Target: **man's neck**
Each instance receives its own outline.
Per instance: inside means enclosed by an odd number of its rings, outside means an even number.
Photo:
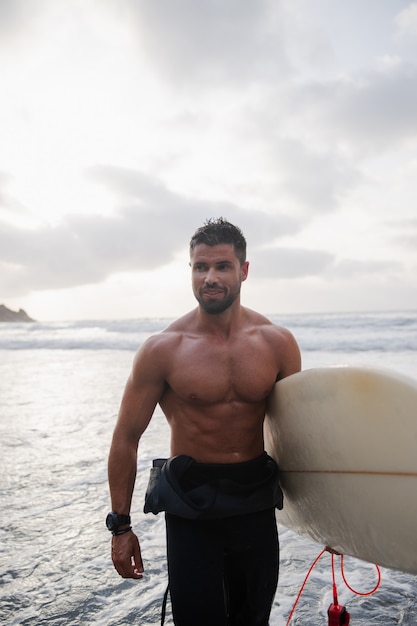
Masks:
[[[244,313],[244,309],[237,300],[230,307],[221,313],[213,314],[207,313],[200,305],[197,310],[197,318],[200,329],[210,334],[221,337],[227,338],[241,326]]]

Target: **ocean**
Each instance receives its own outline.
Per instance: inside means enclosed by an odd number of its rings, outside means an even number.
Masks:
[[[18,324],[0,324],[0,573],[0,623],[12,626],[47,624],[54,626],[117,626],[159,624],[162,598],[167,584],[164,517],[142,514],[142,503],[152,457],[169,455],[169,431],[162,415],[158,409],[140,445],[137,481],[132,511],[135,530],[139,531],[146,571],[142,581],[122,580],[113,569],[110,557],[110,537],[103,520],[110,507],[107,483],[107,455],[123,389],[136,350],[146,337],[164,328],[170,320],[160,319]],[[401,312],[269,316],[273,321],[292,330],[301,347],[304,368],[340,365],[356,365],[385,368],[417,379],[417,312]],[[371,597],[355,596],[338,577],[339,602],[351,613],[351,626],[417,626],[416,577],[383,568],[380,589]],[[271,626],[284,626],[310,566],[323,547],[280,527],[281,558],[280,581],[270,620]],[[331,556],[325,553],[312,573],[292,619],[291,625],[327,626],[327,609],[332,601]],[[346,576],[351,586],[364,593],[375,586],[376,574],[374,566],[346,557]],[[166,624],[173,624],[168,606]]]

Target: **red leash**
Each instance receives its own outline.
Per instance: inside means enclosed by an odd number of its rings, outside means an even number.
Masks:
[[[336,554],[341,557],[341,572],[344,583],[349,590],[356,595],[364,597],[372,595],[377,591],[381,583],[381,573],[379,567],[375,565],[378,577],[377,583],[371,591],[363,593],[355,590],[350,586],[346,579],[344,567],[344,555],[340,555],[328,548],[324,548],[314,561],[309,570],[304,580],[287,621],[286,626],[289,626],[296,608],[310,576],[313,570],[325,552],[331,552],[332,558],[332,575],[333,597],[333,603],[329,606],[328,613],[328,626],[348,626],[350,621],[350,615],[344,606],[339,604],[338,599],[334,561]]]
[[[287,621],[286,626],[289,626],[290,623],[302,594],[309,578],[314,568],[317,564],[318,562],[326,551],[326,549],[323,549],[322,551],[315,560],[311,566],[306,576],[298,594],[295,602],[292,609]]]

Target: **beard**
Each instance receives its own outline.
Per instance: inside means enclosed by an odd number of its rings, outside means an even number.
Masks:
[[[224,298],[220,300],[216,299],[204,299],[204,291],[201,291],[195,294],[196,299],[203,310],[207,313],[211,315],[217,315],[222,313],[228,309],[236,300],[240,292],[240,283],[234,290],[229,292]]]

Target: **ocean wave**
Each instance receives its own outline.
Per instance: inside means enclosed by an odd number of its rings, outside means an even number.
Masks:
[[[295,336],[303,352],[319,351],[352,353],[367,351],[384,352],[417,351],[417,312],[385,313],[314,314],[271,316],[271,320],[290,329]],[[31,324],[1,323],[0,328],[0,349],[20,350],[52,349],[69,350],[77,349],[94,350],[124,350],[135,351],[150,335],[161,332],[169,323],[170,319],[136,319],[132,320],[113,320],[36,323]]]

